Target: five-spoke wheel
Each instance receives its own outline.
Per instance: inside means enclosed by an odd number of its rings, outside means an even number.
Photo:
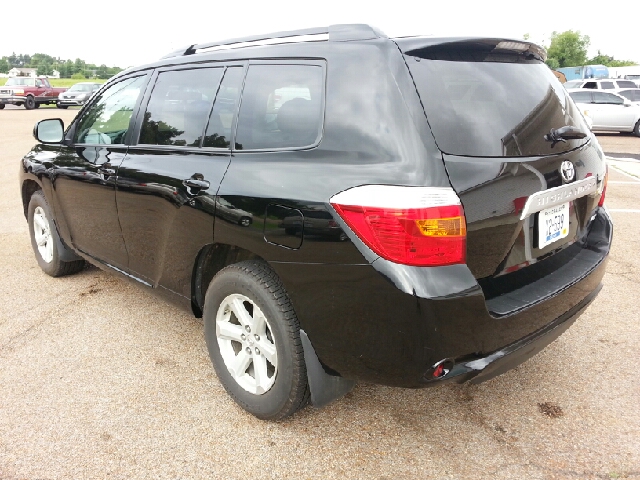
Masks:
[[[221,383],[236,402],[246,410],[261,419],[277,420],[289,416],[306,404],[309,398],[306,369],[298,321],[288,296],[280,279],[265,261],[249,260],[225,267],[213,278],[206,293],[203,315],[207,345],[212,362]]]

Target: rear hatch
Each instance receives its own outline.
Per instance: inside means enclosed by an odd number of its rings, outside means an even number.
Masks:
[[[491,287],[491,279],[528,267],[567,248],[585,237],[599,200],[606,169],[603,154],[580,112],[552,72],[544,63],[545,51],[530,43],[495,39],[460,39],[446,40],[414,38],[395,40],[402,51],[416,86],[434,137],[439,148],[452,185],[462,201],[467,222],[467,264],[487,294]],[[568,138],[564,138],[555,131],[564,127]]]

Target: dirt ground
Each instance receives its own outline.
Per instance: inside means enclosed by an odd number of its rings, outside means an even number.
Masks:
[[[640,478],[640,382],[635,368],[640,362],[640,295],[640,179],[612,170],[606,203],[615,222],[614,244],[601,294],[574,325],[548,348],[514,370],[481,385],[412,390],[360,384],[344,398],[322,409],[307,408],[282,423],[261,422],[243,411],[225,394],[211,367],[204,342],[202,322],[98,269],[89,268],[74,276],[54,280],[41,272],[34,258],[19,196],[18,161],[36,143],[30,133],[36,120],[57,115],[68,123],[78,110],[39,109],[31,111],[8,107],[0,112],[0,298],[0,480],[269,478],[478,479],[601,479]],[[640,138],[609,134],[600,138],[605,151],[640,153]]]

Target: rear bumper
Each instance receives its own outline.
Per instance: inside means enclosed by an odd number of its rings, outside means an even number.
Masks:
[[[483,381],[504,372],[538,352],[568,328],[599,292],[612,239],[612,224],[605,210],[598,209],[587,236],[575,247],[579,252],[563,267],[555,267],[566,283],[561,285],[555,279],[546,293],[538,281],[510,295],[530,300],[533,292],[540,291],[540,297],[509,314],[498,316],[490,312],[491,303],[486,300],[483,290],[465,265],[432,268],[408,267],[378,259],[368,265],[340,265],[271,263],[285,284],[301,324],[326,370],[346,378],[402,387],[419,388],[450,381]],[[452,367],[447,375],[434,380],[433,367],[445,359]]]
[[[455,364],[448,374],[433,381],[439,383],[451,380],[460,383],[468,382],[475,383],[481,383],[497,376],[515,367],[538,353],[568,329],[596,297],[602,288],[601,284],[581,302],[563,315],[538,331],[489,355]],[[426,378],[428,382],[429,373],[433,372],[432,368],[427,373]]]

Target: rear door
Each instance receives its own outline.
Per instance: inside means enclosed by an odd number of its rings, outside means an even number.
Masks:
[[[481,41],[470,39],[435,45],[431,39],[421,46],[418,39],[399,43],[413,77],[435,139],[440,150],[452,185],[462,200],[468,225],[467,244],[467,264],[476,278],[490,277],[524,267],[571,244],[584,235],[598,201],[594,194],[597,184],[604,178],[605,166],[601,150],[590,139],[590,132],[581,113],[565,90],[539,56],[536,47],[526,43],[493,40]],[[553,141],[550,130],[571,126],[584,134],[584,138]]]
[[[118,170],[116,197],[121,225],[129,257],[129,273],[149,286],[162,289],[185,298],[190,298],[192,268],[199,251],[206,245],[212,243],[216,192],[229,163],[231,134],[244,70],[243,64],[225,66],[203,65],[161,69],[155,73],[138,118],[135,136],[136,140]]]

